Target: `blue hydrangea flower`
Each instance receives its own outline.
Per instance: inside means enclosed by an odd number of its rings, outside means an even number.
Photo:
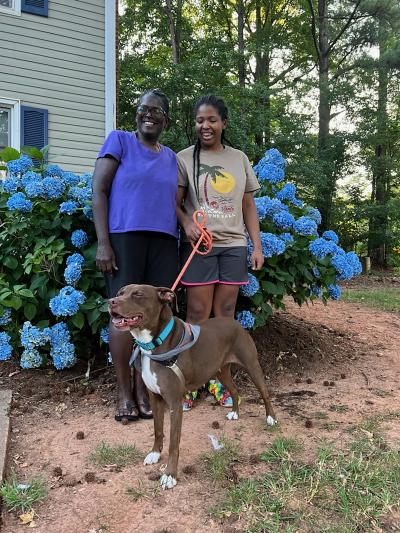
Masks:
[[[57,178],[63,177],[64,172],[58,165],[52,164],[54,165],[48,165],[46,168],[45,173],[45,177],[59,177]]]
[[[78,208],[78,204],[76,202],[72,201],[65,201],[60,204],[59,211],[60,214],[66,214],[71,215],[76,212]]]
[[[57,370],[61,370],[72,367],[76,363],[75,346],[70,342],[65,342],[65,343],[52,346],[50,350],[50,355],[52,358],[54,366]]]
[[[280,229],[287,230],[292,228],[295,222],[295,218],[289,212],[285,211],[280,211],[280,212],[273,215],[272,219],[275,225]]]
[[[69,265],[65,268],[64,275],[65,280],[68,285],[74,285],[80,279],[81,275],[81,266],[76,263],[73,263]]]
[[[352,251],[351,251],[347,253],[346,252],[346,257],[349,264],[351,264],[353,271],[353,276],[356,276],[362,273],[362,266],[360,261],[356,253]]]
[[[291,203],[297,207],[302,208],[304,204],[300,199],[294,198],[291,201]]]
[[[321,298],[322,294],[322,290],[321,287],[314,285],[312,285],[310,289],[312,295],[318,298]]]
[[[331,254],[336,254],[338,246],[332,241],[328,241],[323,238],[317,238],[309,244],[309,249],[312,255],[313,255],[318,259],[323,259],[326,255]]]
[[[43,184],[45,192],[45,197],[49,199],[55,199],[60,198],[63,194],[65,189],[65,185],[62,180],[57,177],[48,176],[43,179]]]
[[[277,191],[276,197],[281,200],[284,200],[291,201],[295,198],[296,190],[296,186],[292,183],[286,183],[283,187],[278,193]]]
[[[312,274],[313,272],[314,277],[319,278],[321,277],[320,271],[317,267],[313,267],[312,270]]]
[[[17,176],[11,175],[11,176],[4,180],[0,180],[0,182],[2,185],[2,189],[6,192],[10,194],[17,192],[18,189],[21,185],[21,181]]]
[[[59,322],[54,325],[44,330],[46,334],[49,339],[51,345],[57,345],[65,343],[70,340],[70,336],[67,324],[64,322]]]
[[[39,197],[44,197],[45,195],[45,190],[44,185],[42,180],[32,180],[25,185],[25,191],[28,197],[34,198]]]
[[[94,219],[92,207],[91,205],[85,205],[83,208],[83,213],[89,220],[93,221]]]
[[[336,280],[347,280],[353,277],[353,266],[349,263],[345,254],[337,254],[337,253],[332,256],[331,263],[334,267],[337,273]]]
[[[42,330],[37,327],[32,325],[28,320],[23,325],[21,333],[20,341],[23,347],[28,350],[33,349],[37,347],[42,346],[49,341],[49,337],[47,331],[44,329]]]
[[[267,216],[271,217],[275,214],[282,211],[288,211],[288,207],[284,204],[277,198],[271,198],[268,196],[263,196],[254,199],[258,215],[260,220],[262,220]]]
[[[0,315],[0,326],[3,326],[8,324],[11,320],[11,309],[9,308],[2,308],[3,313],[1,317]],[[0,309],[1,311],[1,307]]]
[[[331,284],[327,286],[329,293],[330,297],[334,300],[336,300],[340,299],[341,293],[341,288],[337,285]]]
[[[308,235],[318,235],[317,227],[317,223],[312,219],[306,216],[300,216],[295,222],[293,227],[296,232],[301,235],[307,236]]]
[[[100,338],[102,342],[108,344],[109,342],[109,328],[107,327],[103,327],[100,332]]]
[[[269,258],[275,255],[279,255],[284,253],[286,247],[285,242],[275,235],[271,233],[260,232],[263,255],[265,258]]]
[[[56,316],[73,316],[79,310],[79,306],[84,303],[86,298],[83,292],[77,290],[70,286],[67,286],[60,290],[59,294],[51,299],[49,303],[50,309],[52,313]]]
[[[264,157],[267,162],[281,168],[284,168],[286,164],[286,161],[278,149],[274,148],[269,148],[265,153]]]
[[[281,168],[271,163],[269,163],[262,159],[254,168],[254,170],[258,177],[261,182],[267,181],[271,184],[276,184],[280,182],[284,179],[284,170]]]
[[[321,224],[322,218],[320,213],[319,210],[313,207],[307,207],[307,216],[313,220],[319,225]]]
[[[78,248],[82,248],[86,246],[88,243],[88,237],[85,231],[81,230],[76,230],[72,233],[71,237],[71,241],[74,246]]]
[[[239,312],[236,316],[236,318],[239,322],[245,329],[252,329],[255,323],[255,319],[253,315],[250,311],[246,310]]]
[[[62,179],[67,186],[71,187],[77,185],[79,182],[79,176],[71,172],[65,172],[65,170],[62,174]]]
[[[260,287],[258,279],[252,274],[250,272],[248,275],[249,282],[248,283],[240,286],[240,291],[243,296],[250,297],[254,295],[258,292]]]
[[[294,240],[294,239],[291,233],[286,232],[279,235],[279,238],[287,244],[293,242]]]
[[[25,187],[30,183],[36,181],[42,181],[42,179],[41,175],[33,171],[29,171],[24,174],[23,174],[21,178],[22,186]]]
[[[9,342],[10,340],[10,335],[4,332],[0,332],[0,361],[4,361],[10,359],[10,358],[12,354],[12,348]]]
[[[10,174],[17,174],[24,173],[31,169],[33,166],[33,162],[31,158],[25,154],[23,154],[20,158],[16,160],[10,161],[7,164],[7,169]]]
[[[339,239],[336,233],[332,230],[326,230],[321,236],[327,240],[333,241],[336,245],[337,243],[338,245]]]
[[[10,211],[20,211],[24,213],[27,213],[31,211],[33,206],[32,202],[26,198],[25,194],[21,192],[15,192],[7,201],[7,206]]]
[[[71,187],[68,193],[68,197],[78,202],[80,205],[84,206],[87,202],[91,200],[92,196],[92,192],[91,188],[84,186],[85,187],[77,186],[73,186],[75,187]]]
[[[66,264],[68,266],[69,266],[73,264],[77,264],[78,266],[82,267],[85,261],[84,257],[80,254],[79,253],[75,253],[67,257]]]
[[[79,183],[84,186],[89,188],[91,191],[92,185],[92,173],[88,172],[86,172],[79,177]]]
[[[21,356],[20,364],[21,368],[26,369],[38,368],[41,367],[43,363],[43,359],[38,350],[34,348],[30,348],[24,350]]]

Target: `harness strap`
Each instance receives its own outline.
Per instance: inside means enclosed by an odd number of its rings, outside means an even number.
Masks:
[[[175,363],[171,366],[168,367],[173,371],[180,381],[183,387],[185,388],[185,378],[181,370],[177,364]]]

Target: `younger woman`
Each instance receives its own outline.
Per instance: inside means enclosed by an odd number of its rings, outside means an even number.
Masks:
[[[190,241],[196,242],[200,233],[192,219],[193,212],[198,209],[204,210],[207,218],[206,226],[213,236],[213,250],[207,255],[195,255],[181,281],[187,288],[187,322],[197,324],[209,318],[211,313],[216,317],[234,317],[236,303],[240,285],[248,283],[247,266],[247,245],[246,230],[253,244],[251,263],[253,269],[260,270],[264,262],[260,238],[259,221],[252,193],[259,189],[259,184],[247,156],[242,152],[225,144],[224,136],[228,118],[228,110],[223,100],[213,95],[208,95],[200,98],[195,107],[195,126],[197,137],[196,144],[178,153],[179,184],[177,213],[179,222],[185,233],[182,246],[182,263],[184,263],[191,251]],[[227,390],[220,401],[222,405],[230,406],[232,401]],[[189,409],[192,403],[192,398],[188,397],[184,408]]]

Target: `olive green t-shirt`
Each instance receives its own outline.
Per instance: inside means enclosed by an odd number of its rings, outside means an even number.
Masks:
[[[214,245],[219,246],[246,246],[246,238],[242,207],[243,194],[258,190],[260,186],[247,156],[239,150],[227,146],[220,152],[201,150],[200,155],[200,167],[198,186],[195,187],[193,172],[193,155],[194,147],[192,146],[178,153],[178,167],[179,185],[188,188],[184,203],[184,208],[188,216],[192,216],[193,212],[198,209],[202,209],[207,215],[206,227],[212,233]]]

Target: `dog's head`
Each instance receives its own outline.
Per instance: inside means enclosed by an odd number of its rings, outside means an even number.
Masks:
[[[121,288],[115,297],[108,300],[109,312],[114,326],[119,330],[126,331],[132,329],[148,329],[154,333],[160,321],[160,316],[167,304],[175,300],[175,293],[170,289],[162,287],[155,287],[148,285],[128,285]],[[172,312],[168,310],[169,315]]]

